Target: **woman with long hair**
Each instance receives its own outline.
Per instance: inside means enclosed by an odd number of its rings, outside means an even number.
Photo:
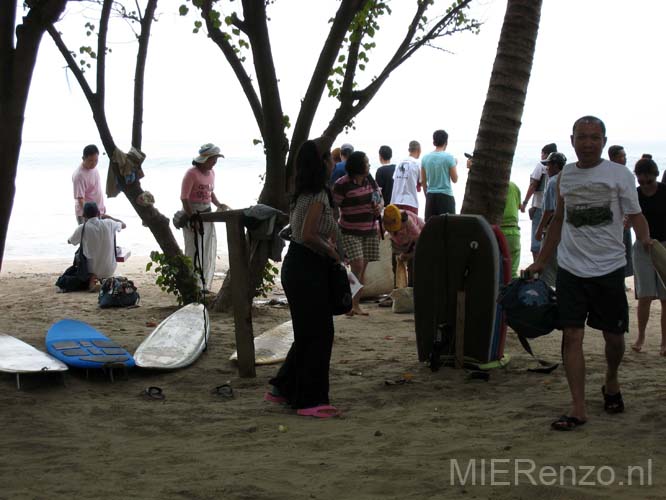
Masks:
[[[298,415],[326,418],[338,415],[338,410],[329,403],[329,369],[334,333],[334,325],[328,296],[330,267],[341,260],[335,245],[337,226],[332,210],[331,195],[327,185],[333,166],[328,144],[323,140],[308,140],[300,147],[295,160],[295,189],[290,209],[291,242],[282,266],[281,280],[289,304],[294,334],[294,341],[283,364],[275,377],[270,380],[273,389],[264,396],[266,400],[277,403],[286,403],[297,410]]]

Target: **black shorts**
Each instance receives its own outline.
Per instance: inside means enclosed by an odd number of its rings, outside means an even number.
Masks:
[[[426,195],[425,218],[426,222],[431,216],[446,214],[455,214],[455,201],[454,197],[443,193],[429,193]]]
[[[624,284],[624,266],[604,276],[585,278],[581,278],[563,269],[558,266],[556,282],[556,287],[560,324],[562,328],[584,328],[586,321],[589,327],[610,333],[622,334],[628,331],[628,304]]]

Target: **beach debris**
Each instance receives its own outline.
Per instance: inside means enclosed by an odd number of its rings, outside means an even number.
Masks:
[[[360,371],[356,370],[353,370],[349,371],[349,374],[353,376],[361,376],[364,374]]]
[[[394,340],[394,337],[392,336],[388,335],[383,338],[386,340]]]
[[[280,433],[284,433],[288,431],[288,427],[285,425],[280,424],[279,426],[278,424],[278,430]]]
[[[155,327],[157,326],[157,322],[153,321],[148,321],[145,323],[147,327]]]
[[[401,385],[409,383],[411,383],[413,379],[413,374],[407,372],[403,374],[402,378],[393,380],[386,380],[385,379],[384,384],[388,386],[397,385]]]
[[[257,425],[250,425],[243,430],[248,433],[253,433],[257,431],[258,429]]]
[[[383,436],[383,434],[380,430],[376,430],[374,434],[375,437],[379,437]]]

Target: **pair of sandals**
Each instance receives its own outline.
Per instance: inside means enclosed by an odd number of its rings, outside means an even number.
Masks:
[[[614,394],[607,393],[605,385],[600,388],[604,399],[604,409],[606,413],[613,414],[622,413],[625,408],[623,398],[620,391]],[[559,431],[570,431],[585,424],[588,420],[582,420],[572,416],[563,415],[558,419],[551,423],[551,429]]]

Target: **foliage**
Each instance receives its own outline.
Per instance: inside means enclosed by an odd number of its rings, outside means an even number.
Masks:
[[[191,258],[182,254],[178,254],[172,257],[156,251],[150,253],[151,262],[146,264],[146,271],[149,271],[155,263],[154,271],[158,274],[156,280],[156,284],[164,291],[175,295],[179,305],[185,305],[197,301],[200,290],[199,283],[193,272],[193,266]]]
[[[258,297],[260,296],[266,298],[272,290],[275,285],[275,281],[277,276],[278,276],[279,270],[273,263],[273,262],[269,260],[264,268],[262,272],[262,280],[258,287],[255,291],[254,297]]]

